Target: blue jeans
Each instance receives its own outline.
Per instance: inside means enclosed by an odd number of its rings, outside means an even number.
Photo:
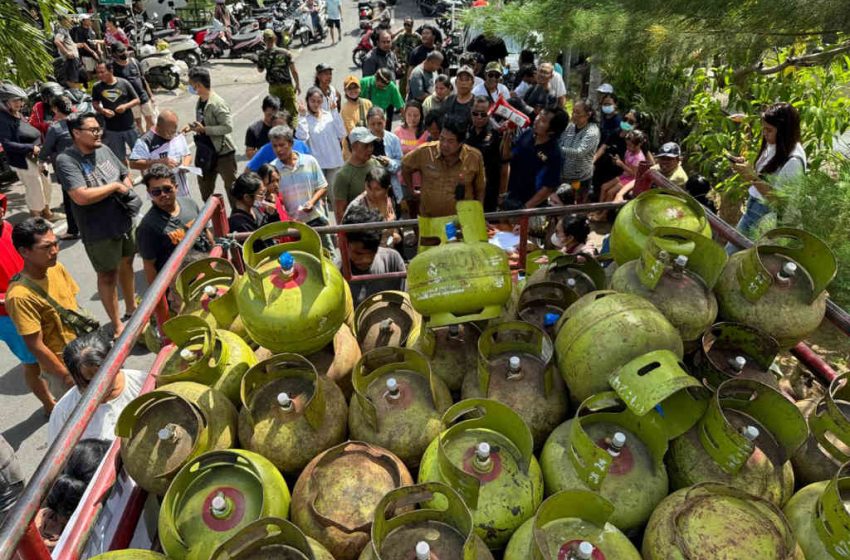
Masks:
[[[748,197],[744,214],[739,221],[736,228],[740,233],[753,240],[758,226],[761,221],[764,217],[772,212],[771,208],[760,200],[752,196]],[[728,242],[725,249],[729,256],[740,249]]]

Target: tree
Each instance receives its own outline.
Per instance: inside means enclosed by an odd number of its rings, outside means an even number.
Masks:
[[[52,72],[53,49],[50,25],[58,13],[71,11],[71,6],[64,0],[30,0],[27,4],[31,11],[25,10],[16,0],[0,0],[0,79],[12,81],[19,84],[27,84],[33,81],[40,80]]]

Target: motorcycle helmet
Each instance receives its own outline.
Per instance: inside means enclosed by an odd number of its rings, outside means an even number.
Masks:
[[[52,98],[63,95],[65,92],[64,88],[56,82],[51,82],[49,81],[42,84],[39,89],[39,94],[41,99],[45,104],[49,104]]]
[[[0,103],[7,104],[10,100],[17,99],[27,99],[27,94],[21,87],[9,82],[2,82],[0,85]]]

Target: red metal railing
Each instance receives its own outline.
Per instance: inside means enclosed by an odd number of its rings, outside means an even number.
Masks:
[[[50,558],[32,521],[42,501],[67,460],[71,451],[81,436],[103,396],[109,391],[114,377],[181,266],[182,262],[208,221],[212,220],[216,236],[223,237],[229,232],[222,197],[216,196],[208,201],[195,223],[175,250],[154,282],[147,290],[140,305],[66,424],[60,432],[33,476],[23,494],[7,517],[7,521],[0,531],[0,560],[10,560],[17,550],[23,560],[43,560]],[[343,273],[347,280],[358,282],[391,277],[404,277],[405,273],[378,275],[352,275],[345,232],[392,228],[418,228],[418,220],[402,220],[390,223],[386,222],[316,228],[318,233],[338,233]],[[520,227],[520,267],[525,261],[529,218],[538,215],[555,216],[618,208],[622,203],[597,203],[487,214],[487,218],[518,219]],[[125,512],[126,518],[111,544],[113,551],[128,546],[138,520],[145,497],[144,492],[138,489]],[[73,535],[78,549],[91,526],[97,511],[94,496],[102,496],[116,476],[117,461],[112,461],[112,466],[91,499],[84,504],[86,511]],[[835,371],[809,348],[801,343],[791,351],[807,367],[828,383],[835,375]],[[712,213],[707,212],[712,227],[719,236],[739,247],[749,247],[752,243]],[[827,318],[846,334],[850,335],[850,316],[832,302],[828,302]],[[657,172],[644,168],[639,171],[638,181],[646,185],[653,184],[670,189],[679,189]],[[160,353],[147,382],[152,383],[165,353]],[[242,264],[238,247],[232,246],[230,252],[235,264]],[[215,252],[222,254],[219,246]]]
[[[0,530],[0,560],[10,560],[18,549],[24,560],[42,560],[47,559],[32,540],[36,539],[41,544],[39,535],[31,523],[43,500],[67,461],[71,452],[81,437],[99,404],[110,390],[115,377],[158,304],[164,297],[171,281],[178,272],[185,257],[211,220],[218,238],[228,233],[223,200],[219,195],[209,198],[202,210],[199,217],[187,232],[185,238],[176,248],[142,299],[140,304],[107,357],[105,362],[93,379],[69,418],[51,445],[18,501],[8,514],[5,523]],[[26,542],[17,547],[26,533]]]

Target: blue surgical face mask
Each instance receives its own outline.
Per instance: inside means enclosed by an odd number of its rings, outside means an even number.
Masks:
[[[620,123],[620,127],[622,131],[627,132],[631,131],[634,129],[634,125],[626,121],[621,121]]]
[[[197,95],[198,93],[196,89],[191,85],[189,85],[187,89],[189,94],[193,95]]]
[[[616,108],[614,105],[602,105],[601,109],[604,114],[613,114]]]

